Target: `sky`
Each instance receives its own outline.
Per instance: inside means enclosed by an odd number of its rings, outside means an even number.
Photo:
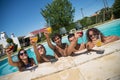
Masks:
[[[45,24],[46,26],[46,22],[44,18],[40,13],[41,9],[44,9],[47,4],[52,2],[54,0],[0,0],[0,32],[1,32],[5,31],[10,38],[10,34],[13,33],[18,37],[19,36],[25,36],[29,33],[35,30],[40,29],[44,27]],[[82,7],[84,16],[90,16],[92,15],[97,11],[103,8],[104,8],[103,0],[70,0],[70,1],[72,4],[73,8],[75,8],[74,19],[74,21],[76,21],[80,19],[82,19],[81,10],[80,10]],[[115,0],[107,0],[109,8],[110,7],[113,5],[114,1]]]

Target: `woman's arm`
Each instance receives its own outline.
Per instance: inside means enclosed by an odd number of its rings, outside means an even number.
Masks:
[[[6,49],[6,53],[8,57],[8,63],[13,66],[18,66],[19,64],[18,63],[20,62],[13,62],[12,58],[11,57],[12,51],[9,51],[9,49]]]
[[[120,39],[119,37],[115,36],[107,36],[109,37],[105,37],[104,40],[105,40],[104,43],[106,44]]]
[[[40,59],[40,55],[37,49],[36,42],[32,41],[31,37],[30,39],[30,43],[32,44],[34,51],[36,55],[37,60],[40,64],[41,57]]]

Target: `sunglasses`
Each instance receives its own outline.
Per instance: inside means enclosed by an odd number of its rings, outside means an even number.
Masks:
[[[56,41],[60,39],[59,37],[58,37],[53,40]]]
[[[38,46],[37,49],[39,50],[43,48],[42,46]]]
[[[89,37],[96,36],[98,35],[96,34],[91,34],[93,35],[89,35]]]
[[[24,55],[22,54],[26,54],[26,51],[22,51],[18,54],[22,56]]]

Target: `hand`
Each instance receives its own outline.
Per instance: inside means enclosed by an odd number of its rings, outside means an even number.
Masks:
[[[45,37],[48,38],[49,38],[49,33],[48,32],[44,32]]]
[[[35,42],[32,38],[31,36],[30,39],[30,44],[34,45],[38,42]]]
[[[11,56],[11,55],[13,52],[13,50],[8,49],[4,50],[6,51],[7,56]]]
[[[78,38],[80,37],[79,34],[75,33],[75,38],[79,39]]]

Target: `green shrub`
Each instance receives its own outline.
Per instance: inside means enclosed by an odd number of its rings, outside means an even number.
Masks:
[[[13,40],[10,38],[9,37],[6,41],[9,43],[13,43]]]

